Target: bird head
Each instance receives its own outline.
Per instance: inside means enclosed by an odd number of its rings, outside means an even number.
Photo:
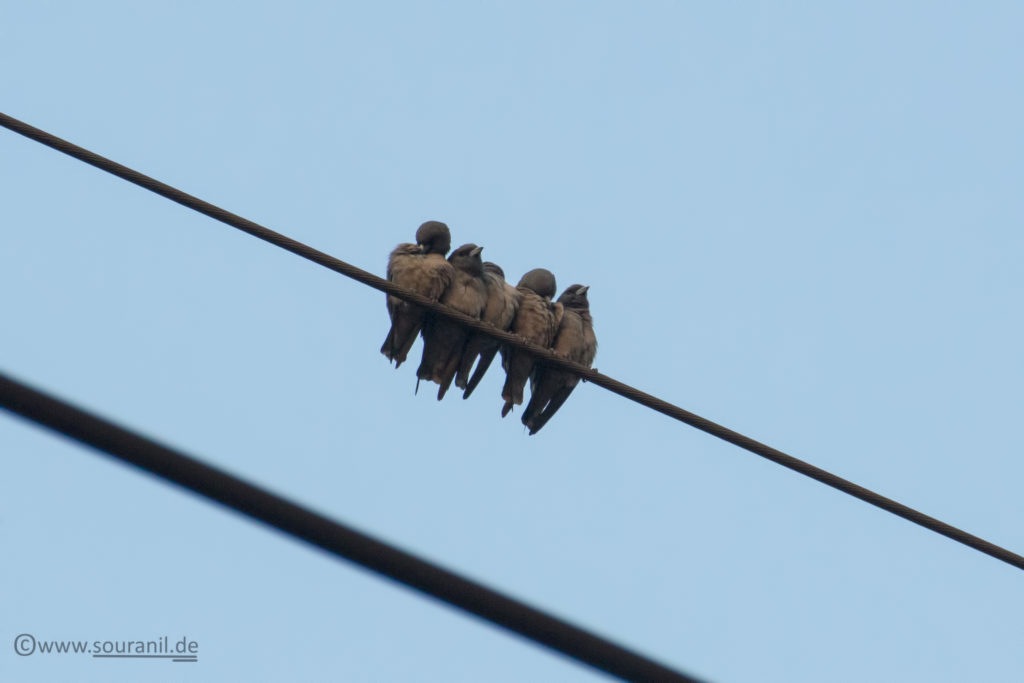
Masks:
[[[530,271],[523,275],[517,286],[526,288],[531,290],[540,296],[550,299],[555,296],[557,287],[555,277],[550,271],[542,268],[538,268]]]
[[[458,247],[451,255],[448,260],[455,267],[471,273],[475,275],[483,275],[483,265],[481,254],[483,247],[470,243]]]
[[[567,307],[578,309],[589,309],[589,302],[587,296],[589,286],[574,284],[566,289],[559,298],[558,301]]]
[[[505,274],[502,268],[493,262],[488,261],[483,263],[483,268],[485,272],[495,276],[503,280],[505,279]]]
[[[451,246],[451,237],[449,228],[445,223],[437,221],[426,221],[417,229],[416,236],[416,241],[418,245],[423,253],[435,253],[443,256],[447,254]]]

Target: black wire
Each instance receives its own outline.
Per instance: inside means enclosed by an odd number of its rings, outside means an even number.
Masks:
[[[660,681],[693,681],[697,680],[562,620],[325,517],[256,486],[28,386],[0,372],[0,407],[179,485],[316,546],[475,615],[596,668],[627,680]]]
[[[552,351],[526,343],[523,339],[397,286],[372,274],[124,166],[4,114],[0,113],[0,125],[220,221],[372,287],[420,305],[535,356],[543,362],[576,374],[583,379],[825,484],[1023,570],[1024,557],[815,466],[584,366],[561,358]]]

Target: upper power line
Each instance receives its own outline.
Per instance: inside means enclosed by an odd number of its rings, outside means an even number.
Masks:
[[[565,360],[549,350],[523,342],[520,338],[393,284],[386,280],[256,223],[0,112],[0,125],[20,134],[236,228],[374,288],[420,305],[479,332],[492,336],[504,343],[535,355],[543,362],[574,373],[583,379],[834,488],[1023,570],[1024,557],[1018,554],[799,459],[582,365]]]

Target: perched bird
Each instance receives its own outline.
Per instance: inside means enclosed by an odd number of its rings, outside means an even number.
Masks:
[[[431,315],[426,318],[423,329],[424,347],[421,363],[417,371],[417,388],[420,379],[439,383],[438,400],[443,398],[457,372],[467,341],[472,333],[464,326],[441,316]],[[482,261],[480,255],[483,247],[467,243],[454,251],[449,258],[454,274],[450,285],[440,297],[440,303],[447,305],[471,317],[479,319],[484,313],[487,302],[487,292]]]
[[[482,319],[503,331],[508,331],[512,324],[519,304],[518,291],[505,281],[504,272],[499,266],[491,262],[483,262],[483,275],[487,290],[487,301]],[[474,333],[467,342],[455,381],[456,386],[465,390],[463,396],[464,400],[470,396],[488,369],[500,346],[500,342],[484,334]],[[471,378],[469,374],[479,356],[479,362]]]
[[[438,300],[450,285],[454,277],[454,268],[444,259],[451,246],[450,230],[446,224],[436,221],[429,221],[422,224],[416,232],[416,244],[404,243],[399,245],[391,252],[387,267],[387,279],[432,300]],[[398,367],[406,360],[408,353],[423,325],[426,311],[421,307],[388,294],[387,307],[391,321],[391,328],[380,351]]]
[[[558,300],[564,307],[564,312],[552,346],[554,352],[565,358],[590,367],[596,354],[597,346],[587,295],[589,287],[575,284],[565,290]],[[538,432],[562,405],[579,382],[579,377],[569,372],[540,364],[535,367],[531,381],[531,398],[522,416],[522,421],[529,429],[530,436]]]
[[[563,315],[563,304],[551,301],[556,291],[555,275],[544,269],[534,269],[525,274],[518,283],[519,307],[510,330],[531,343],[546,348],[551,347]],[[501,395],[505,402],[502,411],[502,417],[506,416],[515,404],[522,404],[524,387],[533,370],[534,356],[511,347],[504,347],[503,352],[503,365],[506,372],[506,379]]]

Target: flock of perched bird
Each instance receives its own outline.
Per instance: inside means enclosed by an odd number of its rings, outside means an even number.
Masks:
[[[598,348],[587,297],[588,286],[572,284],[554,301],[557,281],[550,271],[540,268],[528,271],[514,288],[506,282],[501,267],[481,260],[482,247],[465,243],[445,259],[452,243],[448,226],[440,221],[424,222],[416,231],[416,243],[400,243],[390,254],[387,269],[387,280],[517,336],[590,368]],[[421,379],[438,383],[438,401],[444,397],[453,380],[466,399],[471,395],[500,349],[506,379],[502,391],[504,403],[501,413],[504,418],[515,405],[522,405],[525,382],[530,381],[532,395],[521,419],[531,435],[540,430],[568,398],[580,379],[574,374],[535,362],[533,356],[389,294],[386,302],[392,326],[380,351],[398,367],[404,362],[418,334],[424,338],[423,354],[417,373],[417,391]]]

